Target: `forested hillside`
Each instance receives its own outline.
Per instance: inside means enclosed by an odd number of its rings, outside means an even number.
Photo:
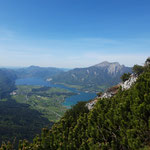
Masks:
[[[51,77],[59,73],[63,72],[63,69],[60,69],[52,67],[43,67],[33,66],[29,66],[31,67],[16,69],[14,70],[18,78],[33,78],[31,77],[37,78],[41,78],[46,79]]]
[[[99,99],[94,108],[90,111],[85,107],[85,103],[81,102],[65,113],[64,117],[49,130],[45,128],[42,131],[41,135],[34,138],[33,143],[30,143],[25,140],[18,145],[19,149],[34,150],[71,150],[100,150],[98,149],[107,150],[134,150],[141,149],[148,150],[150,145],[150,66],[145,66],[147,67],[143,67],[142,72],[139,76],[135,84],[131,88],[127,90],[122,90],[121,87],[119,91],[114,97],[108,98]],[[6,148],[11,149],[13,145],[9,143],[7,144],[3,144],[1,148],[2,150]]]
[[[14,72],[9,70],[4,69],[0,69],[0,99],[3,98],[7,97],[11,94],[9,93],[12,92],[15,88],[15,82],[16,76]]]
[[[10,141],[15,143],[14,145],[15,147],[17,143],[18,144],[19,139],[28,139],[30,142],[36,135],[37,133],[38,135],[43,127],[47,127],[49,128],[51,127],[53,123],[48,120],[47,118],[43,117],[41,113],[36,110],[30,108],[29,105],[25,104],[21,104],[16,102],[15,100],[6,98],[8,99],[2,99],[0,102],[0,144],[2,144],[2,141]]]
[[[2,141],[11,141],[11,142],[15,141],[14,147],[17,144],[19,139],[24,139],[26,138],[31,141],[36,134],[40,133],[41,129],[44,127],[51,127],[53,123],[48,120],[48,119],[43,117],[42,114],[37,111],[30,108],[29,105],[25,104],[21,104],[16,102],[15,100],[11,98],[10,93],[14,90],[16,90],[15,81],[16,77],[15,73],[12,70],[2,69],[0,71],[0,144],[2,144]]]

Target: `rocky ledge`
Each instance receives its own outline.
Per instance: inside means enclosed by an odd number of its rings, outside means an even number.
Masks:
[[[122,82],[117,85],[110,88],[104,92],[101,96],[97,97],[92,101],[86,104],[86,108],[87,106],[90,111],[94,106],[100,97],[101,99],[104,98],[109,98],[117,94],[118,91],[121,86],[122,88],[122,90],[126,90],[130,88],[136,81],[138,77],[134,74],[131,74],[129,79],[124,82]]]

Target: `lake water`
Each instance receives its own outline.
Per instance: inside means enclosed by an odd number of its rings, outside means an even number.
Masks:
[[[87,93],[79,91],[74,88],[70,88],[63,85],[58,84],[54,84],[50,82],[44,81],[43,79],[37,78],[28,78],[24,79],[17,79],[16,81],[16,85],[33,85],[38,86],[36,85],[42,86],[53,87],[66,89],[77,94],[78,95],[69,96],[71,97],[66,98],[64,103],[62,104],[64,105],[68,107],[69,107],[76,104],[77,102],[82,101],[87,101],[92,99],[96,97],[96,93]]]

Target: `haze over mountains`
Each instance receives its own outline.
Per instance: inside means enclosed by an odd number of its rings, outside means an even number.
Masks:
[[[63,72],[63,69],[60,69],[52,67],[45,67],[33,66],[29,66],[31,67],[16,69],[15,71],[18,78],[28,78],[33,77],[47,79],[45,78],[51,77],[59,73]]]
[[[47,67],[31,66],[26,68],[12,69],[14,74],[16,74],[17,78],[41,78],[45,80],[49,79],[48,80],[54,83],[61,84],[63,84],[67,86],[74,87],[80,90],[85,91],[90,91],[94,92],[103,91],[109,87],[116,84],[120,82],[120,76],[125,73],[132,72],[132,71],[131,67],[127,67],[123,65],[121,65],[117,62],[113,62],[111,63],[107,61],[105,61],[98,64],[89,67],[83,68],[67,69],[61,68]]]

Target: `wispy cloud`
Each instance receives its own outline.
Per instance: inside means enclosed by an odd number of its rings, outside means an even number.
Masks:
[[[38,39],[40,38],[31,39],[19,37],[17,36],[16,32],[8,30],[2,30],[0,27],[0,65],[3,66],[5,65],[10,66],[10,65],[15,66],[21,65],[22,66],[37,65],[44,66],[67,67],[73,68],[76,67],[85,67],[93,65],[101,62],[106,60],[112,62],[116,61],[131,67],[134,64],[142,64],[149,55],[150,57],[150,39],[139,38],[135,39],[121,39],[101,38],[103,37],[97,38],[91,38],[87,37],[83,38],[65,39],[64,40],[60,39]]]

